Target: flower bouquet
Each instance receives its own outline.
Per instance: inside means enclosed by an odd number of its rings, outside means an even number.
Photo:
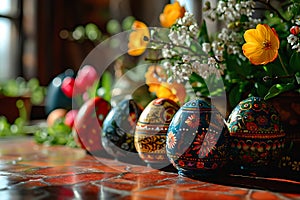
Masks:
[[[221,22],[222,27],[219,33],[208,35],[205,21],[197,22],[191,13],[186,12],[184,8],[177,2],[167,5],[160,17],[161,23],[164,28],[148,28],[143,22],[137,21],[133,24],[133,32],[129,35],[128,53],[133,56],[141,55],[147,50],[146,60],[153,62],[158,66],[150,67],[146,75],[146,82],[149,86],[150,91],[156,91],[156,96],[166,96],[166,92],[160,92],[160,87],[169,88],[172,95],[182,95],[182,90],[173,86],[179,83],[185,86],[188,82],[197,96],[216,96],[225,91],[232,109],[238,102],[248,96],[260,96],[266,100],[288,91],[294,91],[299,92],[300,60],[300,43],[299,39],[300,25],[299,1],[290,1],[282,5],[285,11],[276,9],[271,1],[219,1],[217,7],[213,9],[208,1],[204,8],[207,18]],[[224,84],[223,88],[213,86],[217,79],[221,79]],[[256,10],[266,9],[263,16],[255,17]],[[155,80],[148,84],[150,77]]]
[[[201,22],[196,21],[192,13],[187,12],[176,0],[173,4],[166,5],[160,17],[162,28],[152,28],[140,21],[135,21],[132,27],[132,31],[129,36],[128,54],[134,56],[144,56],[145,61],[151,63],[145,75],[146,83],[149,87],[149,91],[153,93],[158,97],[169,98],[177,102],[181,105],[185,102],[196,97],[215,99],[221,97],[222,102],[220,107],[215,105],[218,109],[222,109],[228,105],[228,111],[220,112],[226,116],[241,101],[249,97],[259,97],[271,103],[273,99],[286,95],[299,96],[300,76],[300,1],[292,0],[282,3],[273,1],[253,0],[248,1],[238,0],[230,0],[226,1],[220,0],[214,8],[210,3],[206,2],[204,8],[206,19],[216,21],[220,26],[220,32],[210,34],[205,20]],[[300,159],[284,154],[281,167],[292,167],[294,171],[299,169],[292,166],[300,162],[292,159]],[[291,102],[297,114],[293,124],[299,124],[299,103]],[[297,140],[289,137],[291,144]],[[289,124],[284,131],[289,132]],[[292,150],[297,153],[297,148]]]

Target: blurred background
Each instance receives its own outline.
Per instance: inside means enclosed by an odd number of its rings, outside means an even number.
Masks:
[[[92,50],[95,45],[93,42],[87,40],[81,41],[68,39],[67,31],[71,31],[80,25],[84,26],[89,23],[95,24],[105,35],[107,23],[111,19],[115,19],[121,21],[128,16],[133,16],[137,19],[143,20],[150,26],[159,25],[158,17],[164,5],[170,1],[164,0],[154,0],[150,1],[144,0],[71,0],[1,0],[0,11],[0,36],[1,40],[0,47],[0,81],[21,76],[26,79],[37,77],[42,85],[46,85],[58,74],[70,68],[76,70],[79,68],[81,63],[87,54]]]
[[[123,30],[116,28],[117,21],[120,25],[129,16],[144,22],[149,26],[160,26],[159,19],[159,15],[167,3],[172,3],[174,0],[71,0],[1,0],[0,9],[0,82],[21,77],[27,80],[36,78],[42,86],[48,86],[55,77],[69,69],[76,71],[80,68],[83,61],[90,52],[101,40],[105,39],[104,35],[108,36]],[[199,21],[201,20],[202,10],[202,0],[180,0],[180,3],[190,9],[196,14]],[[83,35],[86,30],[97,30],[97,34]],[[115,31],[108,28],[108,23]]]

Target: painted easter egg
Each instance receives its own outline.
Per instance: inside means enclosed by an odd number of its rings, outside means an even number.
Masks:
[[[102,145],[101,138],[101,134],[103,122],[105,118],[109,112],[111,108],[110,103],[100,97],[96,97],[91,99],[90,99],[83,104],[80,108],[76,116],[73,126],[73,133],[75,140],[80,147],[84,149],[89,153],[96,156],[105,155],[107,154]]]
[[[225,166],[228,160],[228,140],[229,136],[227,127],[225,125],[225,120],[216,108],[205,101],[200,99],[195,99],[184,104],[178,111],[173,118],[168,129],[166,145],[167,155],[172,163],[177,169],[179,174],[191,177],[202,177],[211,175]]]
[[[133,163],[142,162],[138,155],[136,149],[134,145],[134,135],[137,121],[143,109],[132,99],[125,99],[119,103],[113,108],[111,110],[108,114],[103,123],[102,136],[102,144],[105,150],[111,155],[119,160]]]
[[[240,102],[232,111],[227,121],[227,125],[230,133],[232,163],[239,169],[244,170],[256,170],[264,168],[267,170],[270,169],[271,165],[277,163],[277,162],[284,147],[285,137],[285,133],[281,127],[280,117],[274,107],[267,103],[262,98],[256,97],[250,97]]]
[[[149,165],[154,168],[158,168],[160,169],[168,167],[170,164],[166,154],[166,136],[169,125],[175,113],[178,111],[179,107],[175,102],[169,99],[163,98],[159,98],[150,102],[145,108],[141,114],[137,123],[135,132],[134,143],[137,150],[141,159],[145,161]]]
[[[45,111],[47,115],[52,111],[56,109],[61,108],[68,110],[70,110],[72,107],[72,98],[69,97],[65,95],[63,91],[61,90],[62,84],[65,78],[72,77],[74,78],[75,74],[75,72],[73,70],[69,69],[59,75],[53,79],[47,88],[47,94],[45,98]]]

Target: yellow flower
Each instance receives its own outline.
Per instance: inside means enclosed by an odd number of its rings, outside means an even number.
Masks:
[[[150,35],[147,25],[142,22],[136,20],[133,24],[132,27],[132,31],[129,36],[128,50],[128,54],[132,56],[138,56],[144,53],[146,49],[149,42]]]
[[[180,6],[179,2],[176,1],[172,4],[167,4],[164,9],[162,14],[160,14],[160,21],[162,26],[168,28],[172,26],[176,21],[179,18],[183,17],[185,12],[185,8]]]
[[[278,36],[274,28],[272,28],[265,24],[258,24],[255,29],[251,29],[247,30],[244,34],[244,38],[246,42],[242,47],[244,55],[249,59],[252,64],[257,65],[264,65],[275,60],[277,58],[279,46],[280,44]]]
[[[169,83],[159,80],[158,77],[162,78],[166,78],[166,75],[163,70],[160,66],[150,66],[147,71],[145,75],[146,81],[146,83],[149,87],[149,91],[155,93],[158,98],[165,98],[170,99],[176,102],[181,102],[179,103],[183,104],[185,99],[186,93],[185,87],[182,84],[178,83]]]

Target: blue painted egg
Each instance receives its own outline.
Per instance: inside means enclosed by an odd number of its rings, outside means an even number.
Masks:
[[[170,124],[167,135],[167,146],[166,144],[167,155],[174,166],[178,169],[178,173],[185,176],[198,177],[207,176],[213,173],[218,169],[224,167],[228,160],[228,140],[229,136],[227,127],[225,125],[225,121],[224,119],[217,109],[205,101],[200,99],[192,100],[184,104],[175,115]]]
[[[285,137],[285,133],[283,130],[278,112],[269,104],[259,97],[250,97],[240,102],[232,111],[227,121],[227,124],[230,134],[232,164],[239,169],[256,171],[265,169],[266,170],[270,169],[272,164],[278,163],[278,160],[284,147]]]
[[[52,80],[47,89],[47,94],[45,98],[45,111],[47,115],[52,111],[59,108],[63,108],[68,110],[72,109],[72,98],[67,97],[62,91],[61,88],[62,83],[65,77],[74,77],[75,75],[74,71],[70,69],[69,69],[62,73],[60,74]]]
[[[150,102],[145,108],[138,120],[135,133],[135,145],[141,159],[145,161],[149,165],[154,168],[164,169],[169,170],[168,167],[170,164],[166,154],[166,136],[169,125],[175,113],[178,111],[179,107],[175,102],[169,99],[163,98],[159,98]]]
[[[108,153],[119,160],[128,162],[131,161],[135,163],[137,161],[142,162],[139,158],[136,150],[134,144],[134,135],[137,121],[143,109],[132,99],[125,99],[119,103],[112,109],[110,111],[106,117],[103,123],[102,136],[102,145],[107,152]]]

